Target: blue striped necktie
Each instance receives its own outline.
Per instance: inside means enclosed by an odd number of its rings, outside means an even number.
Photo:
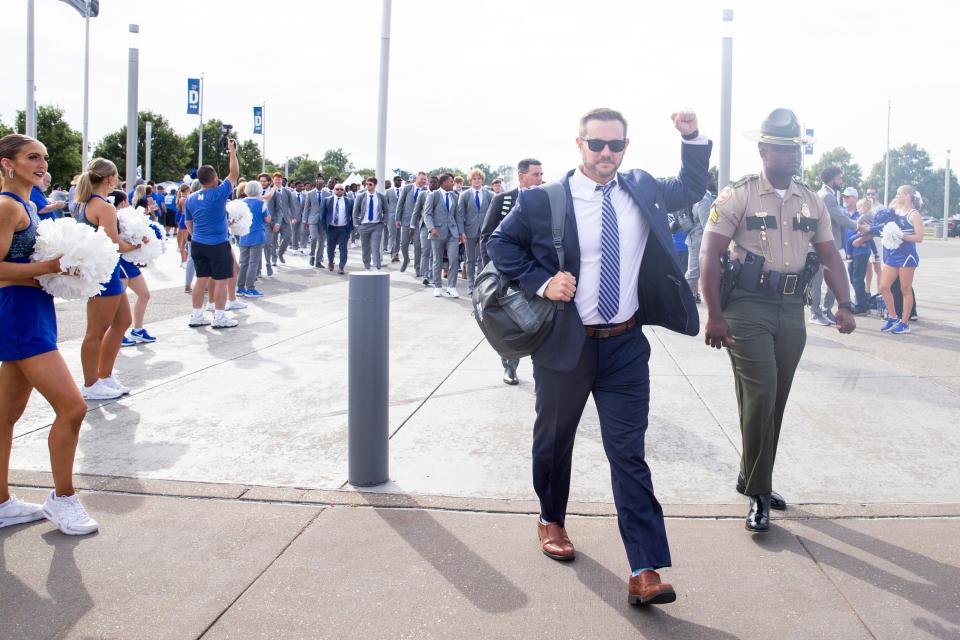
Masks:
[[[480,191],[475,191],[475,202],[478,212],[481,208],[480,195]]]
[[[368,194],[368,220],[373,222],[374,208],[373,196]]]
[[[599,290],[598,310],[602,318],[608,323],[617,315],[619,307],[620,271],[619,236],[617,218],[612,201],[611,194],[616,182],[612,181],[605,185],[598,185],[595,189],[603,192],[601,231],[601,264]]]

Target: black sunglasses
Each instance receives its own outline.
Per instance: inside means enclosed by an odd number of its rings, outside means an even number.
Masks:
[[[591,152],[601,152],[606,145],[612,153],[619,153],[625,150],[626,143],[625,139],[606,140],[600,139],[587,139],[585,140]]]

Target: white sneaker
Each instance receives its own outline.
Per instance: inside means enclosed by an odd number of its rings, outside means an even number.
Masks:
[[[99,380],[89,387],[84,386],[80,389],[84,399],[89,400],[106,400],[120,398],[124,394],[120,390],[104,382],[104,380]]]
[[[434,288],[433,295],[433,297],[437,297],[438,298],[443,296],[442,290],[439,288]]]
[[[223,314],[220,318],[214,318],[212,325],[213,328],[230,328],[238,326],[238,321]]]
[[[42,513],[66,535],[83,535],[92,533],[97,531],[99,526],[97,522],[90,517],[81,503],[77,494],[70,496],[56,497],[55,491],[51,491],[42,508]]]
[[[201,313],[200,315],[195,314],[191,314],[188,324],[188,326],[192,327],[196,327],[203,326],[211,324],[210,320],[206,316]]]
[[[233,301],[228,301],[225,307],[225,311],[229,311],[245,309],[249,306],[247,304],[239,300],[231,300]]]
[[[126,387],[114,376],[99,379],[98,382],[101,382],[119,391],[124,395],[130,393],[130,389]]]
[[[205,310],[209,312],[213,312],[215,311],[215,307],[214,303],[210,302],[208,302],[205,308]]]
[[[452,287],[448,287],[445,292],[446,297],[453,298],[459,298],[459,295],[456,289]]]
[[[0,528],[13,525],[31,522],[45,518],[42,508],[42,505],[24,502],[11,495],[7,501],[0,504]]]

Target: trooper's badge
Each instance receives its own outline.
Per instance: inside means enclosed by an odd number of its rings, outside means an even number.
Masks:
[[[714,207],[721,205],[727,201],[733,194],[734,192],[732,187],[728,185],[721,190],[718,195],[714,202]]]
[[[811,214],[808,206],[806,202],[804,202],[801,206],[800,213],[803,217],[807,217],[809,218]]]

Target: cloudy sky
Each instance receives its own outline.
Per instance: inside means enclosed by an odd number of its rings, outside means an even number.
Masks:
[[[947,148],[960,149],[955,103],[960,94],[956,38],[960,4],[935,1],[849,3],[823,0],[781,1],[485,0],[393,0],[387,166],[412,169],[483,162],[496,165],[532,155],[543,160],[548,179],[576,164],[576,123],[582,112],[599,105],[621,109],[629,120],[632,143],[625,162],[660,175],[675,173],[678,162],[677,140],[668,115],[678,107],[689,106],[699,113],[702,132],[716,139],[719,130],[721,8],[734,8],[733,177],[758,170],[755,144],[744,137],[773,107],[791,107],[818,138],[816,153],[844,145],[867,172],[885,151],[888,98],[893,103],[892,145],[913,141],[928,149],[938,167],[943,164]],[[201,0],[101,0],[101,16],[91,21],[91,138],[94,142],[126,122],[127,24],[140,23],[140,107],[164,114],[181,134],[196,126],[198,117],[186,115],[186,79],[205,73],[205,115],[235,124],[242,137],[252,137],[252,106],[266,101],[267,156],[277,162],[301,152],[318,158],[326,148],[343,147],[358,166],[374,166],[381,0]],[[79,130],[82,122],[83,21],[75,11],[59,0],[36,0],[37,103],[62,105],[71,124]],[[25,0],[4,0],[0,39],[5,45],[5,89],[0,98],[0,117],[9,124],[25,103]]]

